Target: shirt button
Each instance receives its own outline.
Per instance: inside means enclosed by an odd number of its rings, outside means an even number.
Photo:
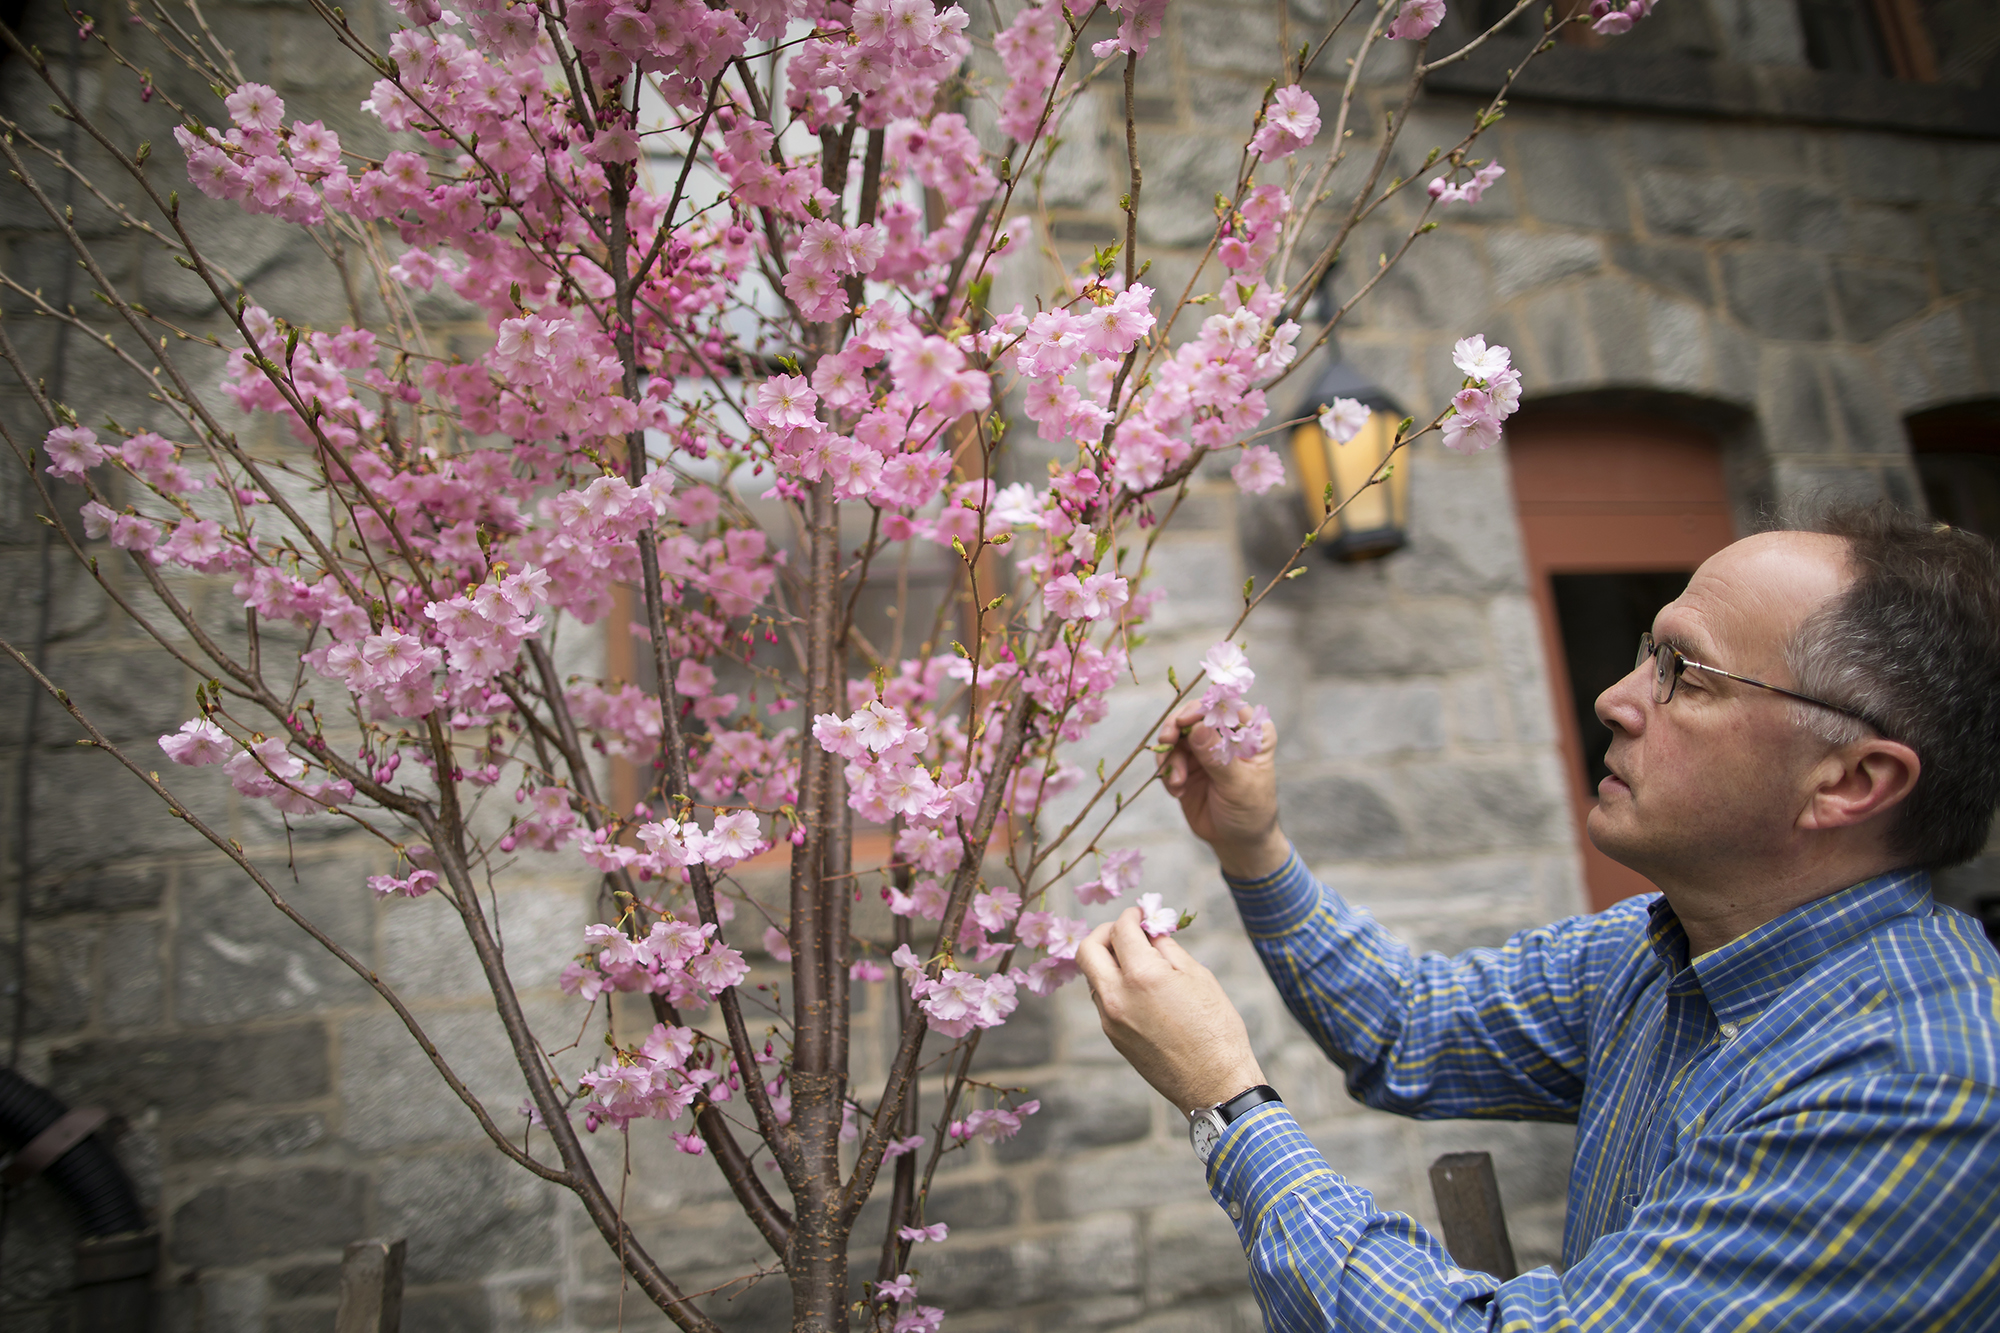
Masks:
[[[1731,1022],[1722,1022],[1719,1027],[1720,1038],[1725,1042],[1735,1039],[1738,1035],[1740,1030],[1738,1024]]]
[[[1243,1213],[1242,1205],[1238,1202],[1232,1200],[1227,1207],[1227,1211],[1233,1220],[1240,1221]]]

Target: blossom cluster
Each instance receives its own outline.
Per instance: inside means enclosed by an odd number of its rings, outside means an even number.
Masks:
[[[1518,371],[1512,367],[1510,349],[1497,345],[1489,347],[1481,334],[1458,340],[1453,349],[1453,362],[1466,377],[1465,386],[1452,398],[1451,413],[1443,422],[1442,431],[1445,446],[1463,453],[1482,451],[1498,443],[1504,420],[1519,409],[1522,385]]]

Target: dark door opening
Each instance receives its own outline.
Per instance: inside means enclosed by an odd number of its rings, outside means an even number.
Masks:
[[[1640,636],[1651,628],[1656,611],[1681,594],[1693,571],[1674,572],[1580,573],[1550,575],[1583,767],[1582,790],[1592,794],[1608,772],[1604,758],[1612,733],[1596,716],[1595,701],[1600,694],[1632,671]]]

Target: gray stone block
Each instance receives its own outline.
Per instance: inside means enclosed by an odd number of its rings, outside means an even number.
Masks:
[[[1588,341],[1574,336],[1576,329],[1583,326],[1584,316],[1574,292],[1562,289],[1542,292],[1526,299],[1519,311],[1519,317],[1528,334],[1531,356],[1523,356],[1517,344],[1515,364],[1523,370],[1524,378],[1544,392],[1595,386],[1600,381]]]
[[[1275,75],[1279,52],[1278,18],[1275,10],[1242,6],[1211,7],[1190,5],[1177,11],[1181,50],[1191,67],[1232,70],[1261,81]]]
[[[1470,600],[1437,598],[1354,608],[1336,608],[1305,621],[1304,644],[1310,669],[1317,675],[1340,676],[1433,674],[1470,667],[1482,662],[1484,651],[1481,609]]]
[[[1445,692],[1447,711],[1447,734],[1452,743],[1461,746],[1481,746],[1494,744],[1506,740],[1506,720],[1501,708],[1495,682],[1489,674],[1481,672],[1455,676],[1446,683]]]
[[[1840,249],[1846,241],[1847,225],[1841,198],[1831,191],[1812,185],[1786,183],[1766,186],[1758,191],[1756,204],[1757,236],[1764,241],[1816,250]]]
[[[1491,302],[1487,273],[1471,236],[1455,230],[1440,230],[1419,238],[1404,257],[1393,265],[1365,300],[1371,325],[1382,328],[1459,328],[1480,318]],[[1366,257],[1365,276],[1372,276],[1376,270],[1376,253],[1366,248],[1355,252]],[[1401,244],[1399,238],[1385,242],[1391,247]]]
[[[225,1267],[317,1249],[337,1249],[365,1234],[367,1182],[358,1172],[308,1168],[232,1180],[207,1187],[173,1210],[168,1251],[176,1262],[201,1267]]]
[[[101,869],[64,878],[41,881],[30,889],[29,912],[38,919],[79,913],[115,914],[157,908],[167,885],[168,869],[157,861]]]
[[[946,1308],[996,1310],[1032,1302],[1073,1300],[1138,1290],[1140,1281],[1139,1245],[1135,1218],[1107,1214],[1005,1244],[985,1246],[947,1244],[937,1247],[937,1253],[924,1255],[923,1293]]]
[[[1968,396],[1986,389],[1995,382],[1994,359],[2000,348],[2000,331],[1993,319],[1994,306],[1990,301],[1965,305],[1959,310],[1947,309],[1920,322],[1916,328],[1941,398]]]
[[[1247,1284],[1247,1264],[1238,1235],[1226,1213],[1209,1198],[1196,1203],[1159,1209],[1153,1216],[1147,1235],[1149,1268],[1158,1296],[1174,1301],[1239,1293]]]
[[[382,977],[407,999],[480,996],[491,992],[459,914],[441,897],[386,902],[382,916]],[[582,929],[589,919],[582,892],[554,886],[526,885],[483,902],[502,947],[504,960],[516,986],[527,990],[552,989],[564,966],[583,949]]]
[[[219,1024],[356,1003],[373,994],[364,981],[274,907],[260,889],[231,864],[190,874],[179,895],[174,987],[176,1016],[191,1024]],[[287,902],[366,964],[373,956],[371,932],[374,911],[364,877],[374,868],[371,862],[337,860],[299,865],[297,884],[274,881]]]
[[[2000,287],[2000,227],[1996,227],[1992,214],[1949,212],[1940,211],[1929,216],[1931,248],[1935,258],[1933,268],[1940,288],[1948,293],[1972,290],[1992,291]],[[1914,255],[1921,249],[1913,243],[1895,246],[1876,246],[1870,253],[1886,255]]]
[[[938,1184],[931,1190],[926,1203],[926,1216],[947,1221],[953,1232],[985,1230],[1012,1225],[1020,1214],[1020,1195],[1013,1183],[1003,1177],[985,1180]],[[873,1245],[879,1241],[879,1231],[863,1232],[857,1227],[856,1237]]]
[[[17,1006],[25,995],[24,1032],[33,1037],[61,1036],[86,1028],[91,1022],[91,981],[98,940],[95,930],[44,926],[30,932],[25,948],[25,979],[17,971],[21,960],[11,942],[0,954],[0,1010],[12,1031]]]
[[[1015,1012],[1003,1026],[985,1031],[974,1060],[974,1069],[984,1074],[1007,1070],[1028,1068],[1047,1064],[1056,1057],[1053,1015],[1049,1005],[1031,1001]]]
[[[436,1071],[400,1021],[386,1011],[350,1021],[342,1027],[340,1083],[343,1138],[366,1150],[410,1144],[475,1138],[480,1133],[470,1113],[441,1085]],[[453,1069],[497,1116],[512,1117],[526,1095],[525,1082],[491,1007],[484,1012],[425,1013],[420,1016],[426,1031]],[[574,1032],[577,1016],[571,1015],[565,1025]]]
[[[1605,231],[1630,231],[1631,212],[1621,183],[1625,177],[1618,148],[1610,135],[1537,124],[1528,154],[1509,167],[1522,175],[1523,195],[1535,216],[1549,222]]]
[[[1940,199],[1945,193],[1946,174],[1935,145],[1912,137],[1883,134],[1848,133],[1839,137],[1845,162],[1847,191],[1864,200],[1899,203],[1912,203]]]
[[[261,1118],[199,1128],[174,1136],[169,1142],[168,1155],[178,1162],[206,1159],[239,1160],[249,1158],[286,1157],[301,1153],[324,1141],[328,1133],[324,1117],[314,1112]]]
[[[1651,336],[1643,293],[1616,277],[1591,280],[1582,290],[1591,338],[1596,347],[1604,381],[1613,384],[1647,383],[1651,378]]]
[[[163,929],[160,923],[148,919],[109,922],[103,932],[101,949],[103,972],[101,1011],[103,1023],[121,1029],[154,1027],[165,1022],[165,992],[161,950]]]
[[[469,1151],[400,1159],[384,1169],[377,1187],[378,1226],[385,1234],[408,1237],[407,1278],[412,1285],[471,1279],[489,1272],[556,1266],[553,1187],[482,1146]]]
[[[1723,273],[1729,309],[1741,323],[1766,337],[1795,340],[1824,340],[1832,336],[1833,327],[1827,295],[1828,283],[1822,266],[1810,258],[1783,250],[1762,248],[1729,253],[1723,257]]]
[[[63,818],[39,820],[33,841],[36,872],[47,879],[71,878],[101,866],[203,845],[197,835],[168,813],[167,807],[107,756],[94,750],[66,749],[43,753],[36,759],[36,810],[61,809]],[[49,728],[57,736],[77,734],[66,717]]]
[[[1646,298],[1645,315],[1652,384],[1693,392],[1705,388],[1711,360],[1708,335],[1710,322],[1705,311],[1689,303],[1668,299],[1649,293]]]
[[[1397,682],[1361,684],[1322,682],[1309,686],[1303,741],[1324,758],[1355,758],[1440,749],[1444,746],[1443,696],[1437,685],[1427,682]]]
[[[1112,145],[1103,97],[1086,94],[1076,99],[1062,123],[1052,148],[1038,154],[1027,170],[1040,173],[1044,201],[1054,207],[1082,207],[1102,203],[1111,176],[1107,151]]]
[[[1672,120],[1664,118],[1634,118],[1625,124],[1623,138],[1632,161],[1654,166],[1702,170],[1712,170],[1715,157],[1709,127],[1697,122]]]
[[[1856,453],[1898,455],[1907,451],[1907,433],[1873,361],[1851,353],[1829,357],[1826,363],[1827,379],[1833,391],[1835,409],[1847,447]]]
[[[1144,196],[1138,225],[1140,240],[1150,245],[1183,246],[1204,244],[1215,232],[1214,197],[1232,190],[1239,145],[1233,146],[1221,138],[1175,132],[1150,134],[1139,132],[1140,158],[1145,170]]]
[[[1711,319],[1707,323],[1712,350],[1708,391],[1715,398],[1747,408],[1755,402],[1761,375],[1764,343],[1731,322],[1723,319]]]
[[[1954,216],[1940,211],[1925,210],[1921,212],[1898,206],[1855,203],[1847,208],[1847,252],[1855,256],[1917,258],[1926,251],[1925,225],[1929,219]]]
[[[52,1088],[69,1102],[101,1104],[135,1121],[154,1108],[167,1117],[187,1117],[249,1106],[267,1106],[318,1098],[330,1090],[329,1050],[324,1029],[315,1022],[241,1031],[225,1035],[187,1035],[90,1041],[51,1052]]]
[[[1404,827],[1380,787],[1366,779],[1328,775],[1288,779],[1280,787],[1280,818],[1297,851],[1311,863],[1327,860],[1396,856],[1404,853],[1407,843]]]
[[[1740,185],[1728,179],[1673,172],[1647,171],[1640,175],[1638,184],[1642,215],[1648,228],[1654,235],[1714,239],[1736,239],[1752,234],[1751,202]]]
[[[269,1296],[274,1303],[330,1298],[337,1299],[340,1285],[340,1264],[327,1262],[311,1262],[269,1273],[266,1278]]]
[[[1850,341],[1872,342],[1893,327],[1922,313],[1931,302],[1931,292],[1922,272],[1912,267],[1863,266],[1843,262],[1835,265],[1834,290],[1844,329]]]
[[[1043,1107],[1036,1115],[1027,1118],[1016,1136],[993,1146],[993,1156],[1002,1163],[1016,1163],[1124,1143],[1143,1137],[1151,1130],[1153,1109],[1159,1098],[1128,1069],[1116,1069],[1109,1072],[1064,1080],[1061,1084],[1037,1091]]]
[[[461,1284],[452,1286],[406,1290],[403,1307],[404,1328],[432,1333],[485,1333],[494,1328],[490,1297],[481,1286]],[[635,1314],[651,1307],[641,1299],[627,1296],[627,1304],[632,1306]]]
[[[1067,1220],[1104,1212],[1126,1211],[1166,1206],[1205,1204],[1212,1208],[1198,1161],[1194,1161],[1183,1133],[1168,1139],[1150,1139],[1112,1151],[1092,1154],[1052,1166],[1037,1177],[1034,1196],[1037,1217],[1047,1220]]]
[[[1560,788],[1554,774],[1541,771],[1541,765],[1464,764],[1412,767],[1398,775],[1415,816],[1409,830],[1413,850],[1430,855],[1449,855],[1557,841],[1564,836]]]
[[[2000,208],[2000,151],[1991,143],[1952,144],[1948,172],[1948,185],[1951,196],[1958,203],[1972,207],[1990,209]]]
[[[1838,447],[1830,406],[1830,392],[1822,378],[1819,358],[1797,349],[1770,349],[1766,356],[1758,409],[1771,447],[1774,451],[1827,453]]]
[[[1502,300],[1575,274],[1593,272],[1604,264],[1604,245],[1598,238],[1562,232],[1531,232],[1496,228],[1485,233],[1485,242],[1492,266],[1496,293]]]

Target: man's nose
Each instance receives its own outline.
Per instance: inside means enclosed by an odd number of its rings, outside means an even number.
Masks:
[[[1599,720],[1616,733],[1635,734],[1643,730],[1650,694],[1652,665],[1649,661],[1635,665],[1634,669],[1599,695],[1594,704],[1594,711]]]

